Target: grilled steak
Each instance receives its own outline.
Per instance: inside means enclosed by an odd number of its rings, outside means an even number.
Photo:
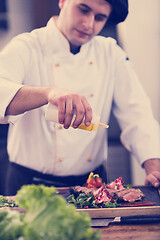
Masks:
[[[140,200],[145,196],[140,189],[127,189],[131,191],[129,191],[125,194],[124,194],[122,198],[124,201],[133,202]]]
[[[108,189],[108,190],[110,194],[113,198],[118,200],[120,203],[121,201],[134,202],[140,200],[142,200],[143,196],[144,198],[145,196],[140,189],[137,189],[132,188],[128,189],[124,189],[120,190]]]

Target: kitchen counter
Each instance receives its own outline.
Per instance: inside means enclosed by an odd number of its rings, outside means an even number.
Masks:
[[[107,227],[103,227],[93,228],[96,230],[100,230],[102,233],[101,240],[125,240],[149,240],[160,240],[160,223],[156,223],[152,224],[153,223],[141,224],[130,224],[114,223],[110,223]]]

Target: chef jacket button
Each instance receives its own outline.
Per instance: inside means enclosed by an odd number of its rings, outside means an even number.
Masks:
[[[56,67],[60,67],[60,64],[58,63],[55,64]]]
[[[89,64],[92,65],[93,63],[93,61],[90,61]]]
[[[63,162],[63,159],[61,158],[59,158],[59,162]]]
[[[91,92],[90,97],[93,97],[95,95],[92,93]]]
[[[90,162],[93,160],[90,158],[88,158],[87,161]]]

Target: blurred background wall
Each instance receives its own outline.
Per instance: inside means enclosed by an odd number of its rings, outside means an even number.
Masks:
[[[102,31],[101,35],[114,37],[127,53],[147,93],[151,99],[154,114],[157,120],[160,122],[160,111],[159,113],[160,105],[159,97],[160,77],[159,63],[160,57],[160,26],[159,22],[160,0],[129,0],[130,12],[128,17],[125,23],[121,23],[117,27],[113,26],[108,26]],[[23,32],[30,31],[35,28],[45,26],[50,17],[58,13],[59,12],[58,5],[58,0],[0,0],[0,6],[6,1],[7,12],[5,13],[5,19],[7,20],[7,24],[5,28],[0,26],[0,50],[15,36]],[[139,184],[143,184],[145,175],[143,170],[139,167],[134,158],[124,148],[121,144],[119,138],[120,130],[115,118],[111,114],[109,133],[109,142],[108,171],[110,180],[115,179],[117,177],[122,176],[126,183]],[[0,194],[3,194],[3,186],[4,184],[8,158],[6,149],[7,125],[0,125]],[[0,20],[4,15],[0,13]]]
[[[159,95],[160,87],[160,31],[160,0],[129,0],[130,8],[130,13],[127,19],[124,23],[119,24],[119,36],[123,46],[128,55],[131,59],[135,70],[138,75],[140,80],[146,91],[151,100],[152,107],[155,118],[160,122],[160,93]],[[132,171],[133,181],[134,184],[143,184],[145,175],[144,171],[138,165],[133,156],[131,156]],[[152,127],[151,125],[147,127]]]

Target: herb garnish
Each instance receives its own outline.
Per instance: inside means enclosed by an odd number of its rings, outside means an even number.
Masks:
[[[0,196],[0,208],[5,207],[17,207],[17,206],[14,200],[9,200],[8,198],[1,195]]]
[[[87,195],[84,193],[80,193],[78,197],[75,197],[74,194],[70,195],[67,199],[68,203],[73,204],[78,208],[86,208],[84,209],[89,208],[115,208],[119,206],[121,206],[121,204],[117,203],[117,200],[114,200],[114,202],[109,201],[109,202],[96,203],[95,198],[92,194]]]

